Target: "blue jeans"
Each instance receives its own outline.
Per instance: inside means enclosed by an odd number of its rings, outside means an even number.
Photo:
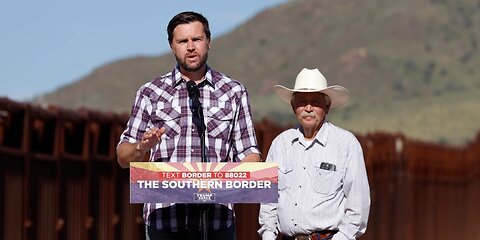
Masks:
[[[196,229],[189,229],[181,230],[177,232],[164,231],[152,228],[146,225],[146,239],[149,240],[202,240],[203,235],[201,231]],[[210,228],[207,234],[208,240],[235,240],[236,236],[235,223],[234,223],[228,228],[214,231]]]

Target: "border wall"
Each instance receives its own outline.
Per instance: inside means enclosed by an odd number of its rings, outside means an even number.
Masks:
[[[129,204],[129,173],[127,169],[121,169],[116,162],[115,148],[129,116],[97,112],[86,109],[68,110],[52,107],[45,108],[0,98],[0,239],[13,240],[54,240],[115,239],[130,240],[145,239],[142,215],[142,204]],[[371,189],[372,205],[367,232],[361,239],[366,240],[420,239],[424,240],[453,239],[480,239],[480,206],[478,202],[480,198],[480,133],[473,142],[461,147],[452,147],[416,141],[399,134],[376,133],[357,136],[363,147]],[[237,240],[259,239],[256,232],[258,228],[258,204],[236,204]],[[265,156],[272,141],[284,128],[268,120],[254,123],[260,149]]]

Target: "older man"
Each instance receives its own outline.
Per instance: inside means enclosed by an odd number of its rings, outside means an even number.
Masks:
[[[267,156],[267,162],[278,162],[279,176],[279,195],[278,204],[262,204],[260,209],[259,220],[261,227],[258,232],[264,240],[277,238],[282,240],[299,239],[355,239],[364,233],[367,226],[370,204],[370,191],[361,146],[353,134],[326,121],[326,117],[330,109],[341,106],[349,100],[349,91],[341,86],[327,86],[327,81],[318,69],[304,69],[297,76],[294,89],[290,89],[279,85],[274,86],[274,90],[279,97],[290,104],[300,124],[298,127],[286,130],[274,139]]]

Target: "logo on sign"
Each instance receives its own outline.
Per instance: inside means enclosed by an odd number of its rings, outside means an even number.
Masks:
[[[215,202],[215,193],[194,193],[194,202]]]

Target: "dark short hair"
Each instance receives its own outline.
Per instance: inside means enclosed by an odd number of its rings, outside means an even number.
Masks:
[[[199,13],[198,13],[191,11],[186,11],[178,14],[173,17],[168,24],[167,29],[168,38],[169,44],[171,44],[173,40],[173,32],[176,27],[181,24],[186,24],[199,21],[198,22],[202,23],[204,30],[208,40],[210,40],[211,34],[208,21],[204,16]]]

